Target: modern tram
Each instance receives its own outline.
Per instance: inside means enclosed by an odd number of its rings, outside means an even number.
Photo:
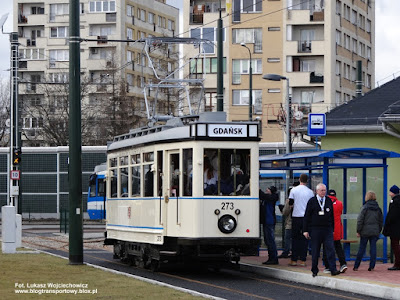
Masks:
[[[105,185],[106,167],[107,167],[105,163],[95,167],[94,173],[90,175],[89,179],[89,183],[87,205],[87,210],[90,220],[105,219],[106,217],[106,192]]]
[[[241,255],[257,255],[260,244],[259,219],[259,138],[257,122],[227,122],[225,112],[208,112],[195,116],[187,116],[168,120],[165,125],[132,130],[127,134],[115,137],[107,149],[106,192],[107,197],[106,206],[107,215],[105,244],[114,246],[114,257],[142,267],[156,269],[162,262],[174,262],[197,261],[218,264],[229,262],[239,262]]]

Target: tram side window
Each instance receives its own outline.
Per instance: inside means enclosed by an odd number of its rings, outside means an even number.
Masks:
[[[183,152],[183,174],[184,196],[192,196],[192,179],[193,159],[193,150],[191,149],[184,149]]]
[[[89,182],[90,193],[90,197],[95,197],[96,195],[96,180],[97,176],[94,174],[93,173],[90,177]]]
[[[118,182],[117,171],[116,169],[112,170],[111,171],[111,198],[116,198],[118,196],[117,193],[117,186]]]
[[[154,196],[154,175],[151,166],[153,165],[144,165],[143,167],[145,176],[144,179],[144,187],[145,195],[146,197],[150,197]]]
[[[128,197],[128,168],[121,168],[120,171],[120,187],[121,197]]]
[[[157,196],[161,196],[162,194],[163,178],[162,173],[163,175],[163,151],[158,151],[157,154]]]
[[[148,153],[143,153],[143,162],[147,164],[143,164],[144,184],[144,196],[149,197],[155,196],[154,195],[154,172],[153,174],[154,166],[152,169],[152,164],[148,164],[154,162],[154,152],[146,152]]]
[[[204,195],[236,196],[249,195],[250,171],[250,149],[204,149],[204,159],[203,163],[204,169]]]
[[[141,176],[140,167],[139,165],[137,166],[133,166],[131,172],[132,170],[132,196],[140,196],[141,188],[141,184],[140,180]]]
[[[170,185],[171,183],[170,190],[170,196],[173,197],[180,197],[179,193],[180,189],[179,187],[180,179],[179,181],[180,171],[179,158],[179,154],[171,154],[170,157],[170,173],[171,171],[170,178]]]

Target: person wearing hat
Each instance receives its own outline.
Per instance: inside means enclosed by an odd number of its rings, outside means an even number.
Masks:
[[[339,261],[340,265],[340,272],[343,273],[348,269],[345,258],[344,250],[340,241],[343,237],[343,225],[341,220],[341,216],[343,211],[343,205],[341,201],[337,199],[336,195],[336,191],[331,188],[328,192],[328,196],[332,201],[333,206],[334,224],[334,229],[333,236],[335,251]],[[323,259],[325,266],[324,273],[330,273],[329,267],[329,263],[327,260],[325,250],[323,253]]]
[[[276,221],[275,207],[276,203],[279,199],[277,192],[276,186],[271,186],[267,188],[265,193],[260,189],[259,193],[259,197],[261,204],[261,215],[263,215],[263,225],[264,241],[268,249],[268,260],[262,263],[268,265],[275,265],[279,263],[278,260],[277,248],[276,246],[274,233]]]
[[[400,270],[400,247],[399,243],[400,237],[400,190],[397,185],[393,185],[390,189],[389,195],[392,199],[389,206],[389,210],[387,214],[383,231],[383,235],[390,237],[392,251],[395,257],[395,262],[393,266],[387,269],[392,271],[396,270]]]

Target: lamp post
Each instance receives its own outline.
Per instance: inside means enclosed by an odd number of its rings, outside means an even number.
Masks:
[[[245,43],[241,43],[241,46],[246,48],[249,52],[250,60],[249,79],[249,121],[252,121],[252,108],[253,104],[252,97],[252,58],[251,51],[249,47],[247,47]]]
[[[286,110],[287,114],[286,121],[286,154],[288,154],[292,152],[291,134],[291,100],[289,94],[289,79],[290,78],[275,74],[266,74],[261,78],[272,81],[277,81],[286,80],[287,85],[286,88]],[[290,171],[291,170],[287,170],[286,173],[286,193],[289,187],[289,180],[291,176]]]

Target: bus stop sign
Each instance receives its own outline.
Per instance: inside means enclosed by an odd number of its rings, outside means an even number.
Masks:
[[[309,114],[308,117],[308,135],[311,136],[325,136],[326,134],[326,118],[325,114]]]

